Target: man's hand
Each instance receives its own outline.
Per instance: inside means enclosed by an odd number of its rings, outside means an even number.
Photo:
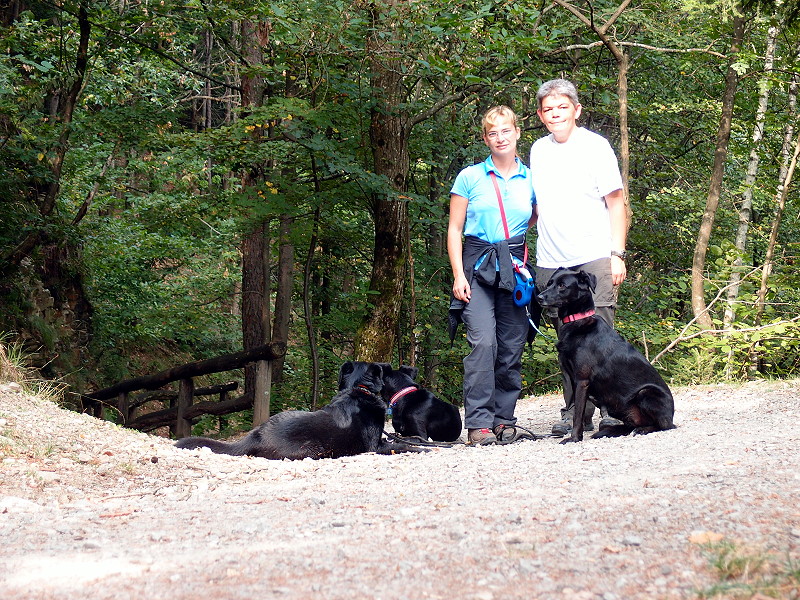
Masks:
[[[612,281],[614,286],[620,285],[625,279],[627,274],[625,262],[620,257],[611,255],[611,263]]]

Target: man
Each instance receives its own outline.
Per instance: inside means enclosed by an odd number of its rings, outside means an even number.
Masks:
[[[582,109],[575,85],[563,78],[542,83],[537,93],[537,114],[550,133],[533,144],[529,155],[538,217],[536,285],[539,290],[544,288],[555,270],[561,267],[581,269],[598,277],[594,295],[597,315],[613,328],[616,306],[617,287],[626,277],[625,252],[627,225],[623,185],[616,156],[606,138],[577,125]],[[553,434],[564,436],[572,430],[573,408],[572,391],[563,373],[565,406],[561,411],[561,420],[552,427]],[[592,417],[596,406],[588,403],[584,416],[585,430],[593,431]],[[555,310],[548,310],[548,316],[558,333],[561,324]],[[600,426],[616,424],[617,420],[602,412]]]

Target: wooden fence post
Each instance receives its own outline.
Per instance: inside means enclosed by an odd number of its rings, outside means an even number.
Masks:
[[[117,395],[117,409],[119,410],[123,426],[129,422],[130,410],[129,412],[128,393],[126,392],[122,392]]]
[[[254,410],[253,417],[253,425],[256,426],[264,422],[269,418],[270,414],[271,376],[271,361],[265,360],[258,360],[256,366],[256,379],[254,392],[253,405]]]
[[[193,379],[187,378],[181,380],[178,396],[177,407],[177,414],[175,426],[175,435],[179,438],[188,437],[191,433],[191,421],[185,418],[186,411],[191,405],[193,401],[194,389]]]

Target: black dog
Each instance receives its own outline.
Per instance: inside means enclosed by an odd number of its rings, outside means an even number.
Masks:
[[[176,447],[190,449],[208,447],[215,453],[253,456],[271,459],[335,458],[369,452],[388,454],[417,450],[407,444],[386,442],[382,437],[386,411],[386,405],[380,395],[383,385],[384,368],[376,363],[348,361],[341,366],[339,373],[339,385],[340,391],[328,405],[319,410],[311,412],[292,410],[274,415],[239,441],[229,443],[201,437],[189,437],[178,440]]]
[[[624,424],[601,428],[592,438],[621,436],[631,433],[644,434],[673,428],[674,402],[668,386],[647,359],[605,322],[594,314],[593,292],[597,278],[592,274],[560,268],[552,277],[546,288],[538,297],[543,306],[558,307],[558,316],[562,323],[557,346],[560,366],[572,386],[574,402],[574,417],[571,437],[561,442],[577,442],[583,440],[583,418],[585,406],[589,396],[598,407],[605,406],[611,416],[621,420]]]
[[[459,438],[462,430],[462,422],[459,410],[456,406],[442,400],[429,391],[415,383],[418,372],[418,368],[403,365],[397,370],[393,370],[390,365],[384,365],[384,386],[381,394],[389,407],[395,432],[402,436],[416,436],[426,440],[430,439],[435,441],[450,442]]]

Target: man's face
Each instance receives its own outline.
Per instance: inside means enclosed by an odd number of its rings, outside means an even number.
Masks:
[[[519,128],[515,127],[511,120],[502,120],[489,127],[484,133],[484,140],[493,155],[511,154],[516,155],[517,142],[520,136],[520,132]]]
[[[548,96],[543,99],[540,108],[536,111],[542,122],[553,135],[558,142],[565,142],[577,126],[577,120],[581,113],[581,104],[574,105],[570,99],[566,96],[558,95],[560,96]]]

